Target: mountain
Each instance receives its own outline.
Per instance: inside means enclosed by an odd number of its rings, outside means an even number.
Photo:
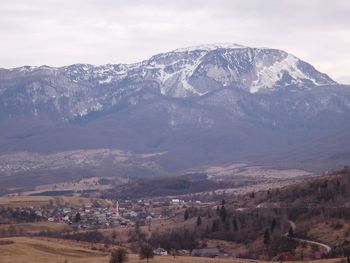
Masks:
[[[213,44],[180,49],[156,55],[147,60],[132,64],[113,64],[98,66],[79,64],[56,68],[47,66],[33,67],[27,66],[10,69],[0,69],[0,153],[5,154],[25,151],[45,154],[76,150],[117,149],[138,153],[165,152],[160,156],[155,160],[167,173],[205,164],[232,161],[246,161],[277,165],[296,166],[307,166],[317,171],[327,159],[327,167],[331,167],[350,152],[348,141],[350,137],[350,90],[348,86],[338,84],[328,76],[318,71],[311,65],[284,51],[266,48],[252,48],[234,44]],[[334,143],[335,136],[342,147],[326,152]],[[302,163],[307,156],[308,163]],[[322,155],[317,150],[322,148]]]
[[[227,87],[246,91],[250,93],[263,92],[289,87],[299,88],[303,89],[316,86],[333,85],[338,84],[324,74],[317,71],[310,65],[283,51],[263,48],[250,48],[237,45],[221,44],[179,49],[168,53],[158,54],[147,60],[130,65],[122,64],[98,66],[79,64],[58,68],[54,68],[46,66],[36,67],[23,67],[7,70],[1,70],[1,117],[5,117],[17,115],[30,115],[35,116],[50,113],[63,120],[67,120],[107,110],[122,103],[136,103],[134,94],[149,89],[168,98],[180,98],[199,97]]]

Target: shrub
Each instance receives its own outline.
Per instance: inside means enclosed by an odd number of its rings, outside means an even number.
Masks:
[[[147,259],[147,262],[150,261],[148,260],[154,257],[154,253],[152,247],[149,245],[145,245],[141,246],[141,247],[139,255],[140,259]]]
[[[119,249],[112,251],[111,256],[109,263],[122,263],[127,262],[128,258],[128,254],[126,250],[122,248],[119,248]]]

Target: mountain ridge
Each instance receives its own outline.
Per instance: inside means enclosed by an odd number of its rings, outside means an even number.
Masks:
[[[157,54],[142,62],[130,64],[109,64],[96,67],[88,64],[75,64],[58,68],[45,66],[35,67],[22,67],[6,70],[0,73],[1,78],[0,101],[2,98],[1,93],[11,92],[11,81],[25,80],[22,92],[23,96],[32,96],[32,112],[36,115],[41,113],[34,106],[39,100],[49,101],[56,111],[62,111],[61,101],[67,100],[70,105],[66,105],[63,110],[72,110],[71,116],[62,116],[63,119],[68,119],[85,116],[92,112],[103,111],[105,106],[118,104],[118,100],[127,94],[140,91],[148,87],[167,97],[182,98],[201,96],[216,90],[227,87],[234,89],[241,89],[252,93],[272,91],[283,88],[302,88],[315,86],[336,85],[338,84],[325,74],[317,71],[309,64],[284,51],[264,48],[251,48],[233,44],[218,45],[214,44],[175,50],[170,52]],[[71,98],[76,94],[80,95],[77,101]]]
[[[296,152],[311,141],[317,141],[312,150],[306,149],[298,157],[298,161],[312,152],[310,162],[327,159],[327,152],[320,158],[314,154],[315,149],[327,149],[333,142],[329,138],[350,127],[350,86],[340,85],[324,74],[319,72],[311,65],[281,50],[243,47],[233,44],[233,48],[221,48],[216,45],[203,45],[202,50],[190,48],[155,55],[148,60],[129,65],[115,64],[94,67],[90,65],[80,64],[57,68],[45,66],[36,68],[24,67],[11,70],[0,70],[0,152],[5,153],[21,151],[38,152],[56,152],[80,149],[97,149],[106,148],[137,152],[168,152],[157,160],[160,166],[171,166],[171,170],[184,169],[208,163],[235,161],[267,161],[274,164],[283,155],[283,162],[292,165],[293,156],[290,151]],[[344,142],[344,148],[330,151],[330,156],[345,156],[350,149]],[[340,137],[345,142],[350,134],[346,133]]]

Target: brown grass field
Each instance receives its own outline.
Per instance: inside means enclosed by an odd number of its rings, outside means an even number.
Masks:
[[[4,197],[0,197],[0,205],[7,206],[15,207],[30,206],[44,206],[48,205],[50,201],[55,205],[63,205],[68,204],[71,206],[76,206],[91,205],[91,199],[87,198],[77,197],[69,197],[61,196],[57,197],[43,196],[8,196]],[[107,205],[112,204],[109,201],[100,199],[94,199],[102,204]]]
[[[23,231],[27,233],[46,231],[50,230],[51,231],[62,231],[66,229],[68,227],[64,224],[61,224],[48,222],[34,222],[30,223],[26,223],[10,224],[0,224],[0,231],[8,229],[11,226],[15,227],[17,231]]]
[[[45,240],[23,237],[18,237],[14,238],[4,238],[0,239],[0,262],[3,263],[81,263],[109,263],[109,255],[101,252],[87,249],[79,246],[75,246],[71,243],[57,242],[53,240]],[[216,258],[216,259],[192,257],[178,257],[174,258],[169,256],[167,257],[156,257],[149,262],[158,263],[221,263],[237,263],[241,262],[252,263],[261,263],[264,261],[235,259],[224,259]],[[129,255],[129,263],[137,263],[146,262],[146,260],[140,260],[137,255]],[[310,262],[331,263],[340,262],[340,259],[332,259],[334,260],[304,261],[305,262]],[[10,244],[6,244],[5,240],[13,241],[14,243]]]

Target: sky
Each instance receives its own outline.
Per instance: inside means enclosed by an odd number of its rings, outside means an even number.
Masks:
[[[308,62],[340,83],[350,84],[350,0],[178,0],[174,1],[158,0],[13,0],[0,0],[0,67],[8,68],[26,65],[37,66],[41,65],[60,66],[78,63],[87,63],[96,65],[105,64],[132,63],[147,59],[155,54],[195,45],[217,43],[235,43],[252,47],[269,47],[285,50]]]

